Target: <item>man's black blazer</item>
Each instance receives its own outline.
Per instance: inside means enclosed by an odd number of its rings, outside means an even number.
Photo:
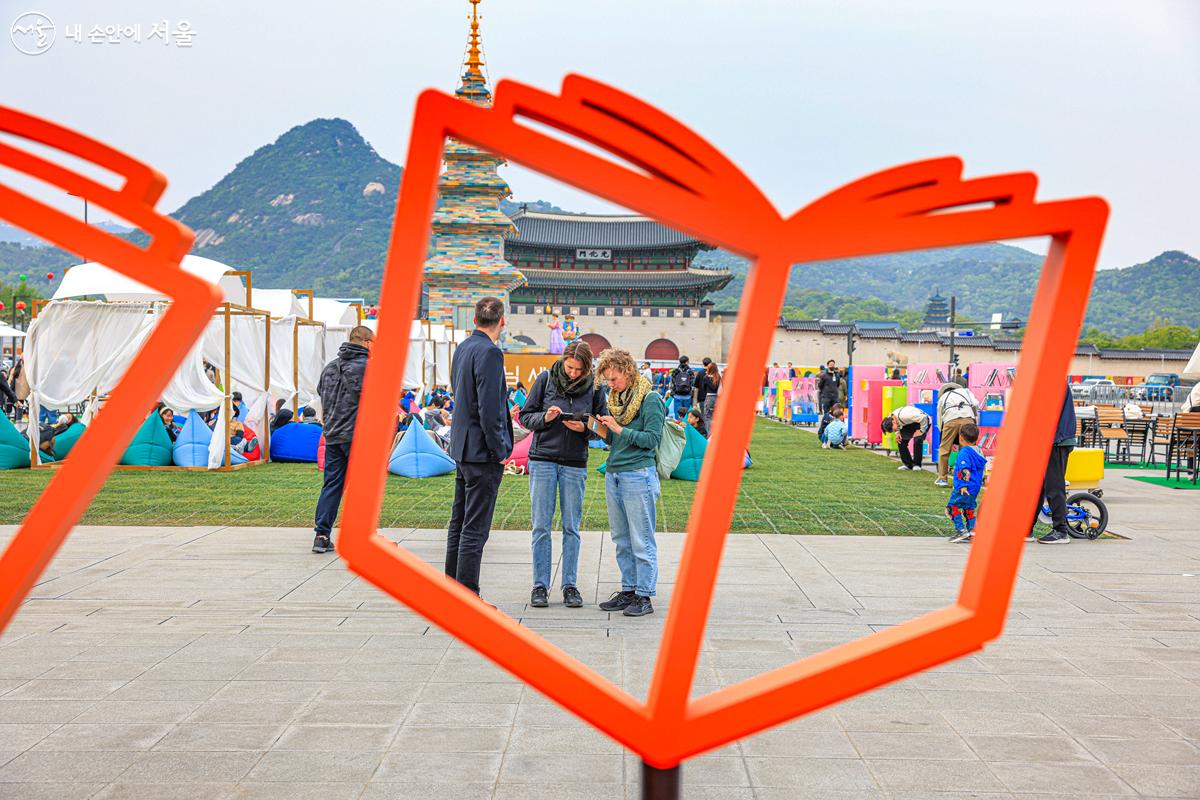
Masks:
[[[458,462],[481,463],[499,463],[510,456],[513,446],[513,429],[507,403],[503,353],[484,332],[476,330],[454,352],[451,373],[452,390],[454,394],[454,411],[451,429],[450,455]]]

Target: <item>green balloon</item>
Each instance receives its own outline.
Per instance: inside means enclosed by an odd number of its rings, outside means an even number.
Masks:
[[[26,275],[22,274],[19,275],[19,280],[23,282],[27,280]]]

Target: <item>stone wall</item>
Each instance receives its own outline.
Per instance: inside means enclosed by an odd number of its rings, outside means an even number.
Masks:
[[[714,357],[723,363],[727,362],[737,320],[733,315],[711,314],[695,309],[667,309],[670,317],[625,315],[635,309],[615,308],[612,315],[576,314],[576,321],[581,332],[601,335],[613,346],[629,350],[638,359],[644,358],[647,346],[656,339],[666,339],[675,343],[681,353],[696,361],[705,356]],[[768,363],[821,364],[832,358],[842,367],[848,363],[845,336],[825,334],[818,331],[790,331],[776,326]],[[889,339],[857,338],[853,362],[859,364],[925,363],[949,361],[949,348],[936,342],[905,342]],[[1187,358],[1158,360],[1101,358],[1094,356],[1075,356],[1070,374],[1143,377],[1154,372],[1183,372]],[[518,304],[516,313],[510,314],[508,324],[509,336],[525,335],[539,347],[548,348],[550,315],[524,312],[525,306]],[[991,347],[961,346],[956,348],[961,366],[976,362],[1015,362],[1019,360],[1019,351],[995,349]]]

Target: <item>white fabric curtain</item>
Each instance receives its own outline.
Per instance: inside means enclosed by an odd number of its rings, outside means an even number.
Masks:
[[[227,391],[240,391],[248,410],[246,422],[260,437],[266,426],[270,388],[265,371],[267,355],[265,324],[263,318],[245,315],[231,315],[229,319],[230,345],[230,364],[225,363],[225,316],[219,312],[205,330],[202,340],[202,356],[219,369]],[[224,427],[226,408],[222,401],[209,453],[209,468],[216,468],[223,465],[225,452]]]
[[[223,404],[224,393],[209,380],[204,370],[203,339],[195,343],[163,392],[162,402],[176,413],[185,415],[192,410],[203,412],[218,408]],[[159,317],[166,313],[169,307],[167,304],[155,304],[155,325]]]
[[[324,326],[301,324],[298,328],[298,348],[299,370],[298,401],[299,406],[310,405],[320,414],[321,408],[318,387],[320,376],[327,361],[332,359],[325,351],[326,333]]]
[[[295,316],[289,316],[283,319],[271,320],[271,382],[270,387],[271,401],[270,408],[274,410],[274,400],[283,399],[286,405],[290,405],[296,394],[296,389],[294,377],[295,358],[294,335],[297,322]]]
[[[311,405],[319,411],[320,405],[317,395],[317,386],[321,372],[326,362],[325,349],[326,331],[324,325],[303,324],[293,315],[284,319],[272,321],[271,350],[271,409],[277,400],[282,399],[290,406],[294,399],[298,406]]]
[[[29,327],[24,350],[25,372],[30,388],[30,424],[28,432],[35,451],[39,443],[37,422],[41,407],[60,411],[94,396],[108,393],[119,383],[153,327],[150,303],[107,304],[73,301],[61,301],[48,304]],[[89,403],[88,414],[94,414],[96,403]]]

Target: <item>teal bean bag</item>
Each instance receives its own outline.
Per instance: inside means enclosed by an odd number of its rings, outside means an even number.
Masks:
[[[64,431],[55,437],[54,436],[53,445],[54,459],[60,461],[67,457],[87,428],[82,423],[74,422]],[[45,459],[45,454],[43,454],[43,462]]]
[[[448,474],[455,471],[456,467],[455,461],[439,447],[422,427],[414,424],[409,426],[396,445],[389,459],[388,469],[390,473],[409,478],[425,478]]]
[[[170,466],[173,462],[173,445],[158,414],[152,411],[138,430],[119,461],[120,465],[129,466]]]
[[[671,479],[691,481],[698,481],[708,441],[693,427],[688,425],[685,431],[686,437],[682,456],[677,467],[671,474]]]
[[[6,415],[0,413],[0,469],[30,468],[30,445],[28,441],[15,427]]]

